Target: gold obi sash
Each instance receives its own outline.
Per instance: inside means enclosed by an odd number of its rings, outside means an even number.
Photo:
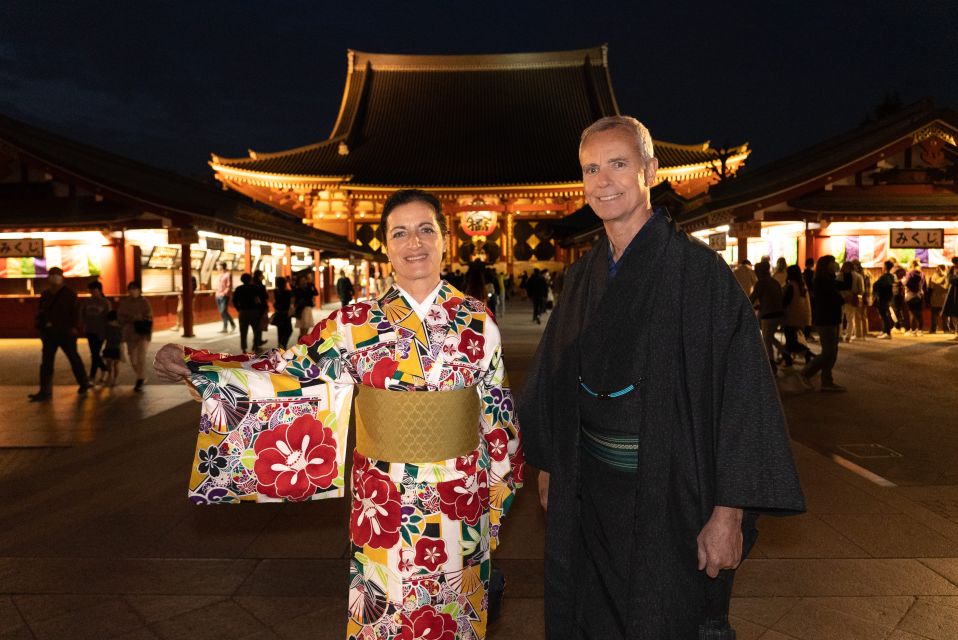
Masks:
[[[480,403],[476,387],[469,387],[458,390],[429,392],[393,391],[358,385],[355,403],[356,413],[356,449],[365,456],[382,461],[412,463],[438,462],[466,455],[478,447],[479,440]]]

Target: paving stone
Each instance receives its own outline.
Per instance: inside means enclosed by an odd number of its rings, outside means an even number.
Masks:
[[[934,571],[944,577],[957,586],[958,586],[958,558],[921,558],[920,561]]]
[[[531,558],[540,559],[544,557],[545,532],[545,515],[539,503],[536,485],[537,471],[529,475],[527,469],[527,484],[517,495],[504,522],[500,544],[494,554],[494,559],[527,559]]]
[[[760,518],[758,523],[759,533],[756,549],[766,558],[859,558],[870,557],[866,551],[852,542],[816,515],[806,514],[799,516],[784,518]]]
[[[258,562],[256,568],[237,590],[235,596],[340,596],[345,598],[348,587],[348,562],[344,559],[265,559]],[[341,581],[336,578],[341,575]]]
[[[120,598],[111,598],[90,606],[71,610],[59,615],[29,624],[37,640],[103,640],[141,629],[144,623],[132,608]]]
[[[271,509],[275,511],[269,522],[259,529],[242,553],[244,557],[259,558],[343,558],[349,546],[349,501],[344,498],[323,500],[309,503],[282,505],[248,505],[254,509]]]
[[[851,514],[875,514],[896,513],[901,511],[888,502],[877,498],[854,485],[846,482],[837,481],[833,473],[828,473],[823,476],[810,473],[806,473],[801,476],[802,488],[805,494],[807,511],[817,515],[830,513]]]
[[[158,540],[154,536],[153,545],[153,554],[164,557],[189,558],[234,558],[243,557],[244,553],[257,537],[278,515],[273,505],[257,505],[249,504],[208,506],[204,507],[186,506],[185,485],[182,499],[185,513],[175,525],[167,530]]]
[[[806,640],[872,640],[883,637],[889,633],[893,627],[866,620],[832,607],[829,599],[818,599],[814,600],[803,600],[774,625],[775,630]]]
[[[812,562],[800,560],[749,560],[737,572],[733,594],[742,597],[810,596],[946,595],[958,595],[958,588],[916,560],[904,559],[823,559]]]
[[[896,558],[915,558],[919,557],[954,556],[956,552],[956,543],[916,521],[906,514],[862,515],[826,514],[821,518],[846,537],[875,557]]]
[[[730,615],[729,620],[730,624],[736,632],[736,640],[757,640],[767,631],[767,627],[756,624],[747,620]]]
[[[4,637],[8,634],[11,634],[25,627],[25,622],[21,616],[12,598],[8,596],[0,596],[0,637]]]
[[[185,589],[194,594],[232,594],[252,572],[257,563],[251,560],[207,559],[125,558],[0,558],[0,588],[10,593],[63,594],[182,594]]]
[[[186,595],[133,595],[126,598],[129,603],[140,615],[146,623],[153,623],[191,611],[209,607],[226,598],[220,596]]]
[[[505,575],[506,583],[504,598],[508,599],[531,598],[542,598],[544,594],[544,584],[543,579],[544,565],[542,560],[532,559],[518,559],[500,558],[497,554],[493,554],[493,564]]]
[[[773,630],[770,630],[761,636],[759,640],[801,640],[791,636],[789,636]],[[839,639],[832,639],[835,640],[841,640]]]
[[[318,610],[326,610],[334,606],[343,607],[341,611],[345,611],[344,604],[345,592],[342,597],[333,598],[317,596],[305,597],[237,596],[232,599],[249,612],[266,626],[272,627]]]
[[[160,640],[159,636],[155,634],[147,628],[144,627],[135,631],[121,635],[111,639],[112,640]]]
[[[922,636],[915,635],[901,630],[894,630],[885,640],[929,640]]]
[[[287,620],[281,621],[273,626],[273,632],[284,640],[301,640],[306,637],[312,640],[342,640],[345,636],[345,632],[347,620],[347,603],[345,589],[339,598],[326,598],[322,599],[320,606],[307,614]]]
[[[487,630],[487,637],[491,640],[541,640],[545,638],[544,615],[544,607],[543,600],[537,598],[503,599],[500,618],[490,625]]]
[[[730,613],[737,617],[765,627],[771,627],[799,602],[799,598],[777,597],[733,597],[731,600]]]
[[[223,600],[206,607],[177,615],[150,625],[151,630],[163,640],[193,640],[198,637],[207,640],[236,640],[269,630],[248,612],[232,600]]]
[[[94,595],[65,594],[61,595],[14,595],[13,600],[26,622],[31,625],[60,616],[91,608],[117,600],[117,595]]]
[[[909,632],[933,640],[953,640],[958,637],[958,607],[945,605],[940,602],[930,601],[920,597],[898,626],[899,630]]]
[[[852,617],[884,627],[890,630],[896,626],[915,602],[915,598],[908,596],[878,596],[874,597],[844,597],[804,598],[802,602],[837,611]]]

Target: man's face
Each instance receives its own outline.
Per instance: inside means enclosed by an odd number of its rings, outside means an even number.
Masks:
[[[58,273],[49,275],[49,283],[54,287],[58,287],[63,284],[64,280],[63,276]]]
[[[620,127],[592,134],[583,145],[580,153],[585,199],[603,222],[624,221],[647,211],[649,204],[649,192],[655,178],[658,162],[654,158],[644,163],[641,158],[633,135]]]

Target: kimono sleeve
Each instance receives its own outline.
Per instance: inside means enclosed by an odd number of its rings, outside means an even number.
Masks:
[[[742,508],[756,512],[781,513],[804,511],[804,501],[792,455],[785,420],[776,385],[761,338],[757,321],[748,300],[726,266],[716,264],[711,278],[717,298],[713,306],[713,382],[717,403],[714,428],[715,448],[715,504]]]
[[[490,316],[484,326],[485,352],[483,363],[483,374],[478,386],[481,402],[482,435],[489,458],[490,535],[492,550],[497,546],[500,526],[510,507],[517,489],[522,486],[524,462],[519,426],[503,360],[499,330]]]

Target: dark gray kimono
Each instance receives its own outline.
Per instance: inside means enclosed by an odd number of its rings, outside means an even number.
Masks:
[[[664,211],[647,222],[618,266],[617,276],[609,279],[608,243],[604,240],[569,269],[561,297],[540,344],[518,407],[528,462],[551,473],[546,546],[546,628],[549,639],[575,637],[578,585],[574,559],[585,543],[578,534],[580,453],[579,374],[595,389],[613,391],[639,381],[638,391],[622,399],[630,405],[610,407],[609,415],[628,420],[640,439],[634,527],[621,533],[631,537],[631,553],[621,561],[629,564],[631,616],[625,623],[629,639],[694,639],[718,584],[697,568],[696,537],[717,505],[739,507],[755,513],[797,514],[805,509],[777,390],[751,305],[724,261],[706,246],[677,229]],[[725,575],[725,591],[732,576]]]

